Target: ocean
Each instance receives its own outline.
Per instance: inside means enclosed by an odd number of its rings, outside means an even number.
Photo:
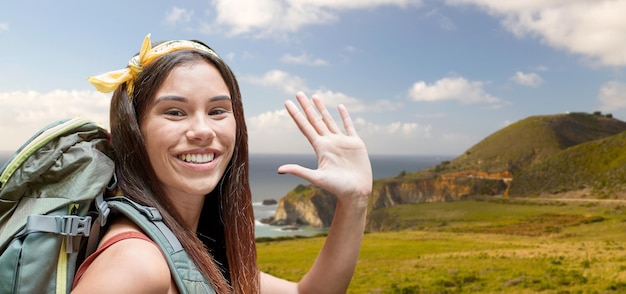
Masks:
[[[299,184],[306,184],[306,181],[291,175],[279,175],[276,171],[281,164],[294,163],[310,168],[315,168],[317,163],[314,155],[272,154],[250,154],[250,182],[256,221],[256,237],[274,237],[300,235],[305,236],[311,236],[325,231],[325,229],[304,226],[296,230],[285,230],[281,227],[271,226],[262,224],[259,220],[273,215],[277,205],[262,205],[263,200],[270,199],[278,200]],[[403,171],[412,172],[433,166],[445,160],[451,160],[455,156],[430,156],[388,155],[370,155],[374,178],[384,178],[397,175]],[[11,153],[0,153],[0,166],[4,166],[11,156]]]

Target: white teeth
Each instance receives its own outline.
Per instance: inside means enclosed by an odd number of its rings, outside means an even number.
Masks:
[[[208,154],[182,154],[178,156],[179,158],[180,159],[186,162],[193,163],[205,163],[213,161],[214,157],[214,153],[210,153]]]

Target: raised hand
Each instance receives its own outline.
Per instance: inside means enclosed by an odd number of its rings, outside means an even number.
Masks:
[[[291,101],[285,101],[285,107],[300,130],[308,140],[316,153],[318,164],[317,169],[310,169],[294,164],[286,164],[279,167],[277,172],[295,175],[304,179],[319,187],[328,191],[337,196],[339,201],[364,201],[365,206],[372,189],[372,170],[365,144],[360,138],[355,130],[353,123],[345,106],[339,104],[338,108],[346,134],[343,134],[320,98],[314,95],[311,103],[304,93],[298,92],[296,97],[304,113]]]

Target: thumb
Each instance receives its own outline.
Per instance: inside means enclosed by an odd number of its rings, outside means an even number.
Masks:
[[[277,169],[278,174],[290,174],[296,176],[305,180],[309,182],[313,183],[313,175],[314,171],[308,168],[306,168],[296,164],[284,164],[286,165],[282,165]]]

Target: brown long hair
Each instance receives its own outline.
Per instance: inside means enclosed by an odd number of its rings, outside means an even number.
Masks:
[[[134,82],[133,99],[129,100],[125,83],[114,92],[111,104],[110,120],[113,146],[117,160],[116,170],[119,180],[119,185],[125,195],[143,204],[155,207],[160,211],[167,226],[171,228],[189,255],[218,293],[260,293],[259,273],[256,262],[256,248],[254,236],[254,221],[249,180],[248,140],[241,96],[237,80],[229,67],[218,57],[201,51],[193,50],[181,50],[160,57],[145,67]],[[207,62],[217,68],[229,89],[237,127],[234,153],[228,167],[219,184],[206,198],[197,232],[185,226],[181,214],[165,196],[163,187],[151,165],[146,152],[145,141],[140,130],[142,120],[157,91],[172,70],[179,66],[196,62]],[[208,239],[214,241],[213,247],[197,235],[209,234]]]

